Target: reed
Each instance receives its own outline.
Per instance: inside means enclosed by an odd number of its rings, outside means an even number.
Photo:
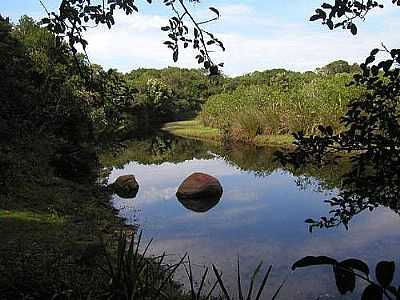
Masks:
[[[220,129],[225,128],[226,124],[230,124],[232,132],[236,133],[236,139],[252,140],[259,135],[287,134],[298,131],[303,131],[308,134],[315,134],[319,125],[323,123],[331,126],[337,131],[343,130],[340,120],[350,102],[362,95],[363,91],[359,88],[346,86],[351,81],[352,75],[346,73],[326,76],[314,76],[311,81],[306,75],[297,75],[296,79],[291,81],[289,76],[288,82],[269,82],[261,84],[246,86],[239,86],[236,90],[211,96],[203,106],[200,118],[204,125]]]

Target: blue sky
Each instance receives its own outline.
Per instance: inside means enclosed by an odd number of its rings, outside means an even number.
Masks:
[[[386,7],[370,15],[365,22],[359,23],[359,34],[355,37],[345,31],[331,32],[316,22],[308,21],[314,10],[321,4],[321,0],[282,0],[278,1],[266,0],[262,1],[250,0],[203,0],[192,8],[197,16],[204,17],[209,13],[208,7],[212,6],[221,10],[221,19],[208,27],[222,39],[227,49],[224,53],[218,52],[214,53],[216,60],[225,62],[225,74],[234,75],[278,67],[301,71],[311,70],[337,59],[343,59],[353,62],[361,62],[368,54],[370,50],[384,43],[389,47],[399,47],[400,39],[397,33],[400,18],[400,9],[392,5],[390,0],[385,0]],[[145,0],[136,0],[141,13],[134,16],[117,15],[117,25],[111,30],[104,28],[90,30],[86,35],[89,42],[89,52],[92,62],[125,71],[140,67],[151,67],[160,68],[168,66],[197,67],[192,51],[183,52],[178,63],[174,65],[170,52],[161,44],[167,37],[158,29],[167,23],[170,10],[162,5],[160,0],[151,5],[147,4]],[[24,13],[39,19],[45,13],[38,0],[3,0],[1,13],[15,21]],[[43,0],[49,9],[56,9],[61,0]]]

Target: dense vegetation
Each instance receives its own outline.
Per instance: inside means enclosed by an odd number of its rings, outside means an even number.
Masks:
[[[80,264],[80,259],[86,248],[96,243],[96,235],[110,233],[122,225],[109,206],[109,199],[96,183],[99,169],[96,152],[105,136],[119,128],[122,122],[121,108],[131,101],[131,97],[123,93],[124,87],[115,71],[107,72],[89,65],[81,56],[73,57],[64,44],[58,45],[53,35],[41,28],[30,18],[25,17],[15,26],[0,17],[0,68],[1,72],[0,145],[1,184],[0,195],[0,233],[2,240],[0,247],[0,292],[2,299],[46,299],[58,294],[76,299],[85,298],[94,291],[103,292],[98,286],[107,286],[108,279],[100,270]],[[90,82],[87,76],[93,72]]]
[[[311,72],[299,73],[282,70],[273,70],[262,72],[258,72],[232,79],[229,85],[232,89],[220,94],[212,96],[203,107],[201,114],[201,119],[205,125],[222,129],[233,138],[248,142],[252,142],[257,135],[286,134],[298,131],[302,131],[308,134],[313,134],[317,131],[318,125],[323,124],[331,125],[337,132],[343,129],[340,120],[350,101],[360,96],[362,89],[346,86],[352,77],[350,68],[346,69],[336,68],[336,64],[334,63],[320,69],[317,73]],[[345,62],[344,66],[350,66]]]
[[[159,70],[155,69],[142,69],[134,70],[124,75],[124,77],[128,85],[135,89],[135,97],[137,105],[139,108],[137,114],[141,116],[140,125],[153,127],[159,125],[163,122],[186,119],[195,117],[210,95],[220,92],[221,86],[211,82],[204,70],[198,69],[182,69],[173,67]]]

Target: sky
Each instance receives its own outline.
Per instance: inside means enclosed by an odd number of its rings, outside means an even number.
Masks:
[[[308,22],[309,18],[320,5],[323,0],[241,0],[203,0],[198,4],[188,4],[199,20],[214,16],[208,7],[216,7],[221,13],[221,17],[218,21],[208,25],[208,29],[225,43],[226,52],[216,50],[213,56],[216,62],[225,62],[224,73],[232,76],[274,68],[284,68],[296,71],[312,70],[338,59],[361,63],[372,49],[378,47],[383,43],[390,48],[399,47],[400,37],[397,32],[400,24],[400,8],[391,4],[391,0],[383,0],[385,8],[374,12],[363,22],[359,22],[359,31],[357,36],[353,36],[346,30],[331,31],[317,22]],[[142,67],[149,68],[161,68],[169,66],[176,66],[189,68],[198,67],[191,50],[181,52],[178,63],[173,63],[172,54],[162,43],[168,39],[165,32],[160,31],[160,27],[167,25],[169,16],[173,16],[170,9],[162,5],[162,0],[154,0],[151,5],[144,0],[136,0],[140,12],[130,17],[119,13],[116,16],[116,25],[110,30],[106,27],[90,29],[85,36],[89,43],[88,52],[91,62],[99,64],[106,68],[115,68],[123,72]],[[0,13],[17,22],[20,16],[25,14],[38,19],[46,14],[39,0],[0,0],[2,8]],[[61,0],[42,0],[49,10],[56,10]]]

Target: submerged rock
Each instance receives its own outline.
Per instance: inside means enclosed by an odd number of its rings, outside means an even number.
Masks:
[[[219,181],[214,177],[207,174],[201,173],[194,173],[184,180],[178,189],[176,195],[179,201],[187,208],[192,210],[196,212],[205,212],[215,206],[219,201],[222,195],[223,191],[222,187]]]
[[[137,181],[136,180],[134,175],[125,175],[118,177],[116,181],[112,184],[112,191],[120,197],[123,198],[135,198],[137,194],[139,189],[139,185]]]

